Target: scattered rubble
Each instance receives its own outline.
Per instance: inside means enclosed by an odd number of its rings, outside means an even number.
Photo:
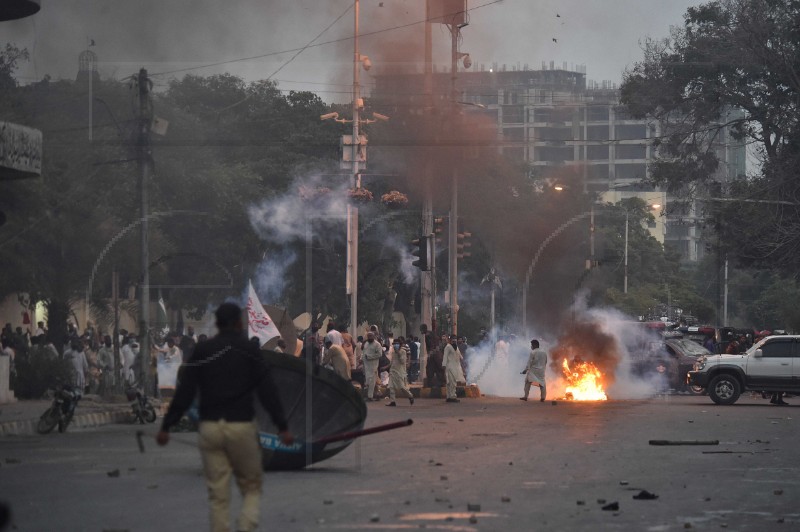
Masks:
[[[719,440],[649,440],[649,445],[658,446],[672,446],[695,445],[719,445]]]
[[[605,511],[618,511],[619,509],[619,503],[617,502],[612,502],[602,507],[601,509]]]
[[[120,470],[118,469],[114,469],[116,470],[109,471],[107,472],[107,476],[113,478],[119,477],[120,475]]]
[[[653,500],[658,499],[659,496],[646,490],[641,490],[638,494],[634,495],[633,496],[632,498],[636,500]]]

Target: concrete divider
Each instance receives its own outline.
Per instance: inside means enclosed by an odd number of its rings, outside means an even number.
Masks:
[[[132,422],[132,415],[129,408],[117,405],[98,412],[78,413],[74,416],[69,428],[83,428],[96,427],[108,424],[117,423],[128,423]],[[16,436],[35,435],[38,422],[38,418],[14,421],[0,422],[0,436]]]

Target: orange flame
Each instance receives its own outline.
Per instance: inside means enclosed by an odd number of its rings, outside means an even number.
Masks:
[[[573,366],[571,369],[566,358],[562,363],[564,376],[567,383],[565,397],[578,401],[607,401],[607,396],[603,388],[602,381],[603,375],[595,365],[590,362],[573,362]]]

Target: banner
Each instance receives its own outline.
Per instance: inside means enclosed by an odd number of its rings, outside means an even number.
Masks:
[[[174,389],[176,387],[178,371],[182,363],[182,360],[180,356],[169,357],[167,353],[159,352],[157,356],[157,364],[158,386],[160,388]]]
[[[280,337],[280,333],[277,327],[265,310],[258,298],[251,281],[249,283],[247,307],[248,321],[248,337],[258,337],[262,346],[275,337]]]

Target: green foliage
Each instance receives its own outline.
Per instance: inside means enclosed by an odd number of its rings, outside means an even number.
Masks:
[[[14,391],[16,396],[21,399],[41,399],[47,390],[60,382],[69,383],[72,379],[72,367],[70,362],[50,355],[44,349],[37,346],[32,349],[28,355],[16,357],[15,363],[16,373],[16,378],[14,382]]]
[[[721,250],[737,263],[747,266],[773,269],[785,275],[794,275],[800,263],[796,251],[800,238],[797,228],[800,221],[800,183],[796,178],[796,169],[800,160],[800,77],[800,2],[796,0],[714,0],[687,10],[683,26],[673,30],[670,37],[662,41],[649,40],[645,43],[643,59],[625,74],[621,99],[633,116],[654,118],[661,122],[665,138],[658,140],[661,158],[650,168],[654,181],[672,192],[689,197],[698,192],[712,196],[723,194],[736,201],[723,205],[712,204],[705,206],[722,244]],[[731,142],[752,145],[761,163],[759,171],[750,176],[725,175],[729,190],[721,189],[714,181],[720,179],[717,152],[721,144]],[[723,137],[729,130],[732,138]]]

